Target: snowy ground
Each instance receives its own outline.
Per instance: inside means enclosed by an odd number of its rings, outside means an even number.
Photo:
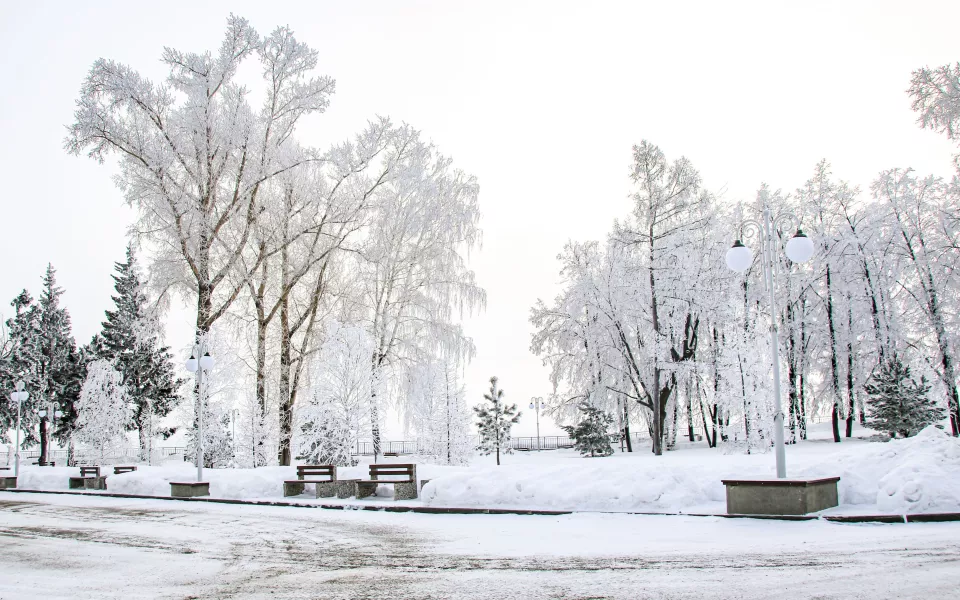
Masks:
[[[960,523],[890,525],[763,521],[736,519],[595,514],[560,516],[426,515],[207,504],[0,492],[0,599],[9,600],[40,598],[229,598],[246,599],[283,598],[510,599],[767,598],[776,597],[833,599],[954,598],[960,569]]]
[[[470,467],[444,467],[419,463],[418,478],[432,480],[423,489],[422,499],[401,504],[429,506],[607,511],[725,513],[724,478],[773,478],[776,470],[773,452],[747,455],[738,451],[726,452],[700,444],[665,453],[662,457],[653,457],[646,447],[604,458],[583,458],[570,450],[517,453],[503,457],[503,465],[497,468],[492,457],[476,457]],[[813,429],[810,441],[787,447],[788,476],[795,477],[841,476],[839,487],[841,506],[826,513],[863,514],[906,514],[960,511],[960,440],[932,428],[911,439],[888,442],[869,441],[872,432],[856,429],[858,437],[834,444],[826,424]],[[211,483],[211,496],[222,498],[268,500],[282,499],[282,480],[296,478],[293,467],[270,467],[257,469],[206,469],[203,477]],[[109,491],[128,494],[169,496],[169,481],[195,481],[195,468],[182,462],[156,467],[142,467],[134,473],[113,476],[107,468]],[[66,490],[68,477],[78,474],[76,468],[22,467],[20,487],[25,489]],[[340,470],[340,478],[367,478],[366,465]],[[373,504],[394,502],[388,497],[339,502]],[[316,503],[309,485],[306,494],[293,500],[305,503]],[[395,462],[412,462],[413,456],[386,459]],[[379,493],[389,495],[393,488],[382,485]]]

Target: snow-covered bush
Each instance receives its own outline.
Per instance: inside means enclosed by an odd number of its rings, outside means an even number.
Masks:
[[[116,370],[111,362],[100,359],[90,363],[79,397],[75,405],[78,414],[73,435],[74,442],[91,447],[102,462],[122,448],[126,440],[125,432],[131,417],[126,389],[122,384],[122,374]]]

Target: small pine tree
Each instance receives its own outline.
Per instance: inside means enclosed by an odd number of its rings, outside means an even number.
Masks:
[[[480,437],[480,442],[477,449],[483,455],[496,454],[497,465],[500,466],[500,457],[501,451],[505,454],[513,453],[508,444],[512,425],[518,422],[521,415],[517,410],[517,404],[505,405],[503,401],[504,390],[498,388],[498,377],[491,377],[490,381],[491,385],[490,392],[483,397],[491,406],[481,404],[474,407],[474,411],[479,419],[478,426]]]
[[[109,361],[97,359],[90,364],[76,404],[77,417],[72,437],[77,443],[90,446],[98,455],[101,463],[125,442],[125,432],[129,417],[129,406],[121,375]]]
[[[868,427],[887,433],[894,437],[898,434],[905,438],[915,435],[923,428],[944,418],[944,410],[926,396],[931,387],[923,376],[918,384],[911,378],[910,369],[897,357],[895,356],[885,362],[864,388],[868,398],[866,402],[869,410]]]
[[[610,443],[608,429],[613,425],[613,418],[601,409],[594,407],[584,401],[578,408],[581,413],[581,418],[576,426],[564,426],[563,428],[574,442],[574,447],[584,456],[588,455],[592,457],[612,455],[614,451]]]

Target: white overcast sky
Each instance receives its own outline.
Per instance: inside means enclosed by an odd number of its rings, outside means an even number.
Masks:
[[[278,25],[291,25],[298,37],[320,51],[319,71],[338,80],[331,109],[300,131],[302,143],[324,147],[361,129],[366,119],[380,113],[418,127],[463,169],[479,177],[484,246],[471,263],[489,296],[487,311],[466,324],[479,352],[467,375],[471,404],[480,398],[489,375],[498,375],[508,396],[527,412],[514,434],[530,435],[535,427],[526,405],[531,396],[550,393],[545,369],[529,351],[529,309],[538,297],[551,298],[558,288],[558,253],[568,239],[601,239],[614,219],[628,212],[630,148],[644,138],[661,146],[669,157],[689,156],[708,184],[731,201],[751,198],[762,182],[790,191],[801,185],[821,157],[832,161],[835,175],[866,188],[880,169],[898,166],[949,177],[954,147],[935,133],[918,129],[905,92],[912,69],[960,60],[960,2],[701,2],[277,2],[86,2],[1,2],[0,11],[0,161],[3,234],[0,238],[0,312],[9,315],[8,301],[24,286],[36,295],[46,263],[56,266],[78,343],[85,343],[98,329],[112,291],[112,264],[122,258],[131,214],[112,182],[113,166],[66,155],[61,145],[82,79],[99,56],[126,63],[155,80],[165,75],[159,60],[163,45],[198,52],[218,48],[229,11],[248,18],[263,35]],[[180,351],[189,339],[191,318],[176,309],[169,315],[168,342]]]

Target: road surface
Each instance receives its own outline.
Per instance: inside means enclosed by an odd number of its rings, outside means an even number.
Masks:
[[[744,599],[781,597],[829,599],[940,598],[960,597],[960,523],[884,525],[596,514],[553,516],[399,514],[11,493],[0,493],[0,600],[45,598],[296,599],[571,599]]]

